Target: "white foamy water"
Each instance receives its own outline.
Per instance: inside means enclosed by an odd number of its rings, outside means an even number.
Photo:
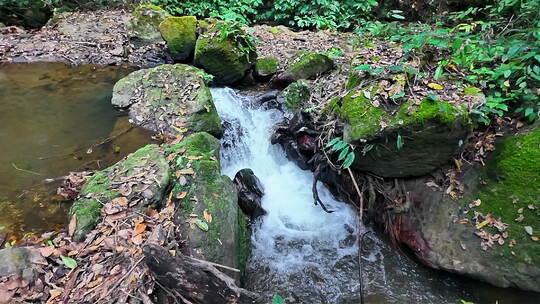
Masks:
[[[220,118],[228,124],[226,133],[222,141],[222,171],[232,178],[242,168],[251,168],[264,186],[263,207],[268,213],[252,237],[252,255],[257,256],[257,261],[269,266],[270,271],[285,275],[295,273],[301,273],[307,267],[321,267],[330,268],[345,255],[357,255],[357,243],[350,240],[350,236],[356,233],[356,215],[348,205],[335,200],[326,188],[322,184],[318,187],[320,198],[333,213],[327,213],[314,204],[312,189],[313,176],[312,172],[303,170],[287,159],[281,146],[269,143],[273,127],[284,118],[279,111],[259,109],[247,98],[237,95],[233,90],[225,88],[211,89]],[[318,275],[324,275],[326,269],[318,269]],[[349,244],[344,244],[349,236]]]

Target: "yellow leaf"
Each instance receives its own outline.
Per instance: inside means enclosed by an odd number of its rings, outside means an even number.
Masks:
[[[484,220],[484,221],[476,225],[476,229],[480,229],[490,223],[491,221],[489,218],[488,220]]]
[[[209,223],[213,222],[212,221],[212,215],[208,213],[206,209],[203,212],[203,216],[205,220]]]
[[[433,89],[438,90],[442,90],[445,88],[441,85],[436,83],[428,83],[428,85],[427,86]]]

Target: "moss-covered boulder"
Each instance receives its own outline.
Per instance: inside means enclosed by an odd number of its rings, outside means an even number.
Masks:
[[[341,100],[341,104],[338,111],[345,120],[344,139],[349,142],[364,148],[358,149],[353,167],[358,170],[369,171],[384,177],[397,177],[420,176],[428,173],[448,163],[466,139],[472,128],[467,109],[444,102],[425,99],[418,105],[412,102],[404,102],[393,114],[369,99],[375,93],[364,90],[355,90]]]
[[[77,241],[83,241],[88,233],[93,229],[102,215],[102,207],[108,203],[113,204],[111,209],[121,211],[128,207],[128,202],[134,208],[142,208],[149,205],[159,205],[169,184],[169,165],[157,145],[148,145],[131,154],[121,161],[110,167],[95,173],[89,178],[81,190],[79,197],[71,207],[70,215],[76,217],[76,227],[73,239]],[[118,204],[112,200],[123,196],[128,199],[117,200]],[[127,203],[122,206],[122,202]]]
[[[231,84],[243,78],[246,73],[251,67],[256,60],[256,54],[255,47],[250,40],[245,32],[239,27],[228,22],[222,21],[205,22],[204,30],[197,40],[195,49],[194,62],[195,65],[202,68],[207,72],[215,76],[214,81],[216,85],[226,85]]]
[[[278,58],[272,57],[265,57],[263,58],[258,58],[256,62],[254,72],[254,76],[261,79],[267,79],[276,73],[277,73],[279,65],[279,61]]]
[[[170,53],[174,60],[181,61],[188,59],[194,51],[197,38],[197,19],[193,16],[185,16],[181,17],[169,17],[159,24],[159,29],[163,38],[166,42]]]
[[[310,97],[311,96],[309,84],[303,80],[299,80],[287,86],[287,87],[281,94],[284,100],[284,104],[288,109],[295,110],[301,109],[303,104],[306,104]]]
[[[130,117],[135,124],[162,134],[172,134],[187,133],[203,131],[208,132],[215,136],[221,136],[222,132],[221,122],[214,105],[210,91],[205,82],[203,71],[184,64],[168,64],[153,68],[140,70],[130,74],[116,83],[113,90],[112,104],[117,107],[129,110]]]
[[[178,144],[167,148],[174,178],[172,192],[172,197],[179,200],[180,206],[177,216],[183,231],[182,235],[188,239],[194,257],[237,268],[241,262],[239,256],[241,229],[238,218],[239,210],[237,202],[237,192],[230,178],[221,174],[219,158],[219,140],[207,133],[202,132],[191,135]]]
[[[286,72],[291,74],[294,80],[305,79],[313,79],[319,75],[325,73],[333,68],[333,60],[329,57],[323,54],[314,52],[309,52],[304,54],[293,64],[288,68],[287,68]]]
[[[400,240],[409,246],[419,259],[429,266],[469,276],[502,287],[511,287],[540,292],[540,162],[540,127],[522,134],[506,137],[496,145],[496,150],[489,156],[485,167],[479,165],[466,170],[459,179],[465,190],[464,198],[459,200],[453,199],[445,193],[445,189],[438,189],[425,185],[433,178],[420,178],[404,182],[406,189],[414,199],[411,209],[399,219]]]
[[[132,17],[128,25],[128,27],[133,36],[142,41],[152,43],[161,40],[161,36],[159,26],[162,21],[171,16],[170,14],[158,6],[147,4],[143,4],[135,8],[132,14]]]

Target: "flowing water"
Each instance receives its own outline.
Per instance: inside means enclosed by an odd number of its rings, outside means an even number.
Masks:
[[[127,117],[121,117],[112,107],[110,103],[113,85],[117,80],[131,72],[130,68],[89,66],[70,67],[60,63],[42,63],[38,64],[0,64],[0,233],[21,235],[28,232],[50,229],[56,225],[65,223],[69,204],[59,200],[54,195],[57,183],[45,184],[44,179],[61,177],[72,171],[78,171],[103,168],[117,161],[150,141],[151,132],[130,126]],[[103,140],[112,137],[111,141],[100,144]]]
[[[347,205],[335,200],[325,186],[319,185],[320,198],[335,212],[329,214],[313,204],[313,196],[311,189],[313,173],[302,170],[286,158],[281,148],[270,143],[272,128],[283,119],[283,114],[276,110],[266,110],[254,104],[253,99],[236,94],[232,89],[218,88],[212,90],[218,112],[226,127],[221,153],[222,171],[231,178],[242,168],[251,168],[264,186],[263,208],[269,213],[254,226],[252,237],[252,252],[247,264],[245,285],[255,291],[281,295],[290,303],[360,303],[359,249],[357,237],[370,230],[363,239],[361,253],[364,303],[460,303],[461,298],[478,303],[534,303],[535,294],[498,288],[424,267],[390,248],[385,241],[369,228],[357,225],[356,213]]]

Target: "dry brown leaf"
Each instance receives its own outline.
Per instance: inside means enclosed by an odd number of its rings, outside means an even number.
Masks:
[[[203,212],[203,216],[206,221],[206,222],[211,223],[212,221],[212,215],[208,213],[206,209]]]
[[[55,247],[53,246],[48,246],[46,247],[40,247],[39,250],[42,256],[46,258],[52,255],[55,249]]]
[[[121,206],[127,206],[129,202],[128,198],[124,197],[117,197],[111,201],[111,203],[120,205]]]
[[[177,195],[178,200],[179,199],[183,199],[185,196],[186,198],[187,192],[188,191],[183,191]]]
[[[131,241],[136,245],[140,245],[142,244],[144,240],[143,238],[143,234],[139,234],[131,238]]]
[[[191,175],[195,174],[194,170],[190,168],[186,169],[183,169],[176,172],[177,176],[178,174],[183,175]]]
[[[133,236],[136,236],[142,233],[146,230],[147,226],[145,223],[140,223],[136,225],[133,231]]]
[[[77,220],[76,215],[73,215],[69,223],[68,228],[68,234],[70,237],[73,236],[74,232],[75,232]]]

